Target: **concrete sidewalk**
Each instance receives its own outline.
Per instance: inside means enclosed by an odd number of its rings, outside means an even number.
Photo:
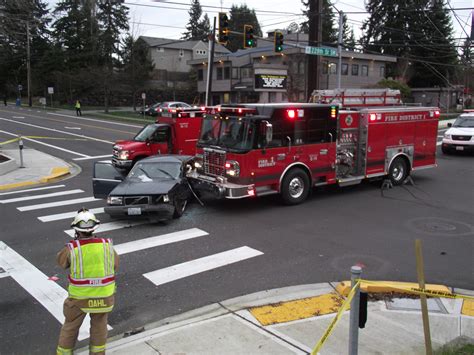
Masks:
[[[23,162],[24,168],[20,168],[20,153],[18,148],[13,148],[14,144],[10,144],[7,149],[0,149],[0,155],[8,157],[9,161],[0,162],[0,192],[30,186],[46,184],[79,172],[79,168],[68,163],[60,159],[34,149],[23,148]]]
[[[121,335],[108,340],[107,353],[120,355],[131,354],[149,355],[154,354],[287,354],[291,353],[304,354],[310,353],[334,317],[343,299],[336,291],[336,283],[322,283],[269,290],[232,299],[211,305],[148,325],[143,332],[131,336]],[[368,318],[365,328],[359,330],[359,354],[424,354],[424,338],[419,299],[402,298],[391,301],[370,301],[368,308]],[[467,337],[469,342],[474,344],[474,301],[458,299],[444,299],[430,298],[428,302],[430,314],[430,323],[433,348],[435,349],[462,336]],[[322,348],[320,354],[344,354],[348,352],[349,312],[346,312]],[[455,289],[454,292],[474,296],[473,291]],[[89,351],[85,348],[80,353],[86,355]]]

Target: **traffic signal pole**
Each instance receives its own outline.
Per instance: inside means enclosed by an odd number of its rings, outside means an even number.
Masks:
[[[308,18],[309,24],[309,46],[322,46],[322,23],[321,19],[322,5],[322,0],[309,0],[309,14]],[[310,98],[313,91],[320,88],[320,55],[308,55],[307,58],[308,67],[307,74],[308,72],[307,81],[307,97]]]
[[[338,11],[339,15],[339,23],[338,44],[338,67],[337,84],[337,88],[341,90],[341,84],[342,64],[342,41],[343,21],[343,13],[342,11]]]
[[[206,100],[206,105],[209,106],[212,104],[212,79],[213,63],[214,57],[215,43],[216,21],[216,17],[214,17],[213,22],[213,27],[212,34],[210,39],[210,49],[208,59],[208,68],[207,79]]]

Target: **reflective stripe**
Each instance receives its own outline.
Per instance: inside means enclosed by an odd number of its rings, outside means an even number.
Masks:
[[[73,349],[69,349],[63,348],[59,346],[58,345],[56,352],[57,355],[72,355],[73,353]]]
[[[112,305],[108,307],[96,308],[81,308],[81,312],[82,311],[85,313],[107,313],[112,311],[114,306],[115,305]]]
[[[80,242],[77,239],[76,241],[77,249],[78,253],[79,267],[80,272],[79,275],[80,278],[84,278],[83,265],[83,261],[82,250]]]
[[[101,239],[103,247],[104,259],[104,265],[105,273],[106,275],[110,275],[108,259],[107,246],[105,239]]]
[[[105,352],[106,346],[105,344],[103,345],[98,346],[90,345],[90,352],[92,353],[96,353]]]
[[[80,279],[72,278],[69,274],[68,276],[69,282],[74,285],[77,286],[85,286],[92,287],[101,286],[105,286],[114,282],[115,280],[115,276],[109,276],[102,278],[90,278]]]
[[[71,273],[76,277],[77,277],[76,262],[76,258],[73,246],[69,243],[67,245],[70,252],[70,263],[72,268],[71,269]]]
[[[107,239],[108,243],[109,259],[109,270],[111,271],[110,274],[115,274],[115,256],[113,247],[113,243],[111,239]]]

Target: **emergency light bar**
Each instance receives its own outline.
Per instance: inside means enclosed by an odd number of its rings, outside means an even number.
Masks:
[[[205,112],[209,114],[223,113],[230,114],[234,114],[240,116],[257,114],[257,110],[255,108],[251,108],[234,106],[226,107],[228,106],[216,106],[212,107],[207,107],[205,108]]]

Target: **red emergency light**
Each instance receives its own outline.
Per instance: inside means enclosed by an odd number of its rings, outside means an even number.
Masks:
[[[291,119],[295,119],[296,117],[296,111],[292,109],[286,111],[287,113],[287,117]]]
[[[435,110],[434,113],[435,118],[439,118],[440,116],[440,111],[439,110]]]
[[[377,118],[375,113],[370,113],[369,116],[369,120],[373,122],[374,120],[375,122]]]

